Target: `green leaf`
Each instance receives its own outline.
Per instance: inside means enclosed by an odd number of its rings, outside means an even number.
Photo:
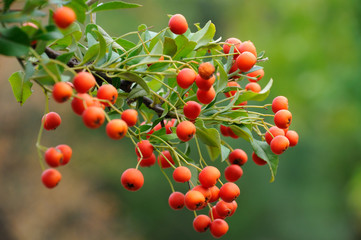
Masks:
[[[29,50],[30,42],[30,41],[27,34],[22,30],[18,27],[11,27],[13,28],[5,29],[0,29],[0,54],[8,56],[14,56],[19,57],[27,54]]]
[[[47,3],[47,1],[45,0],[27,0],[24,7],[23,6],[22,13],[27,14],[29,14],[35,10],[35,9],[40,7]]]
[[[196,42],[190,41],[184,36],[182,35],[178,35],[180,36],[176,37],[175,42],[177,46],[177,51],[174,56],[173,58],[174,60],[178,60],[186,56],[193,51],[195,47],[197,44]]]
[[[262,101],[266,99],[269,95],[271,87],[272,87],[273,80],[271,78],[270,80],[264,88],[258,93],[256,93],[252,91],[247,91],[242,93],[238,98],[235,104],[236,105],[244,101],[254,100],[255,101]]]
[[[106,42],[103,36],[99,31],[95,30],[94,30],[98,38],[99,44],[99,52],[93,64],[95,64],[101,59],[105,56],[106,52]]]
[[[203,143],[207,145],[207,149],[208,149],[211,160],[215,160],[219,155],[221,152],[220,135],[218,131],[214,128],[209,128],[209,129],[204,126],[204,122],[202,120],[198,119],[195,124],[196,128],[196,135]]]
[[[279,162],[279,157],[271,151],[270,146],[265,142],[257,140],[252,140],[251,143],[253,149],[257,156],[261,158],[265,161],[266,161],[270,169],[271,173],[271,177],[270,182],[273,182],[275,179]]]
[[[94,45],[89,48],[87,52],[86,52],[82,61],[79,65],[83,65],[94,59],[95,59],[99,52],[99,47],[100,49],[99,43],[98,43]]]
[[[136,46],[137,45],[132,42],[125,39],[119,38],[118,40],[117,38],[115,42],[121,46],[121,47],[127,51],[128,50]]]
[[[8,11],[11,5],[15,0],[5,0],[4,2],[4,6],[3,8],[4,10],[3,9],[4,12]]]
[[[175,40],[171,38],[167,37],[164,38],[164,43],[163,54],[166,55],[173,57],[173,56],[177,51],[177,46]]]
[[[238,136],[241,137],[249,142],[252,142],[253,138],[253,136],[250,130],[244,125],[239,125],[241,126],[236,125],[233,125],[229,126],[234,133]]]
[[[13,92],[14,95],[17,101],[22,105],[23,105],[28,98],[32,93],[32,89],[31,91],[32,84],[29,80],[25,80],[24,75],[24,73],[20,71],[14,73],[10,76],[9,81],[11,85]]]
[[[195,33],[190,37],[190,41],[196,42],[197,44],[195,48],[199,48],[208,44],[211,42],[215,34],[216,28],[215,30],[215,25],[209,21],[208,21],[206,25],[200,30]]]
[[[63,35],[56,26],[53,25],[49,25],[44,28],[44,31],[38,30],[35,34],[33,38],[36,39],[47,41],[50,40],[60,39],[64,37]]]
[[[86,1],[80,0],[72,0],[72,1],[65,5],[73,9],[76,15],[76,19],[81,23],[84,23],[86,19],[86,13],[88,9],[88,7],[85,2]]]
[[[147,57],[143,58],[139,63],[143,63],[145,64],[149,63],[153,63],[159,60],[160,56],[151,56],[154,55],[162,55],[163,51],[163,44],[161,40],[158,41],[158,42],[153,48]]]
[[[110,2],[104,3],[100,5],[99,5],[90,11],[92,12],[95,13],[93,12],[105,11],[118,9],[127,8],[136,8],[142,6],[142,5],[132,3],[128,3],[121,1],[113,1],[115,2]]]
[[[220,92],[227,86],[228,80],[228,76],[226,71],[222,63],[216,59],[214,59],[214,61],[218,67],[218,71],[220,74],[218,81],[217,80],[215,91],[216,89],[216,93]]]
[[[142,78],[136,74],[131,72],[124,72],[126,73],[121,73],[117,75],[119,77],[125,80],[132,81],[130,82],[135,82],[141,86],[146,92],[147,93],[151,92],[150,91],[149,87],[146,81]]]
[[[231,152],[229,148],[223,145],[221,145],[221,160],[222,162],[226,160],[228,157],[230,152]]]
[[[148,85],[150,89],[151,89],[155,92],[156,92],[161,89],[162,85],[163,86],[162,82],[164,77],[162,76],[154,76],[153,78],[147,77],[146,76],[147,81],[148,79],[151,81],[148,81]]]
[[[128,97],[130,99],[134,99],[148,95],[147,94],[147,93],[142,87],[138,86],[134,88],[133,88],[129,94]]]

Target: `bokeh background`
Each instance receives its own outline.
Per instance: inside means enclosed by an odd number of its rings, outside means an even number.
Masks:
[[[361,240],[361,41],[361,2],[357,0],[252,1],[236,0],[138,0],[144,6],[137,9],[100,13],[96,21],[114,36],[135,30],[142,23],[153,26],[155,31],[164,28],[168,22],[167,14],[183,13],[190,24],[198,22],[203,25],[209,20],[215,23],[217,30],[216,37],[222,36],[224,40],[230,37],[253,41],[258,50],[265,50],[270,60],[263,65],[266,73],[260,84],[264,86],[269,78],[275,79],[269,102],[277,95],[284,95],[288,97],[293,117],[292,128],[300,133],[300,144],[281,156],[277,177],[275,183],[269,183],[270,174],[267,167],[260,167],[250,162],[244,166],[245,174],[239,182],[242,193],[238,200],[239,209],[228,221],[230,229],[224,239],[282,240]],[[50,104],[50,109],[61,114],[63,122],[57,131],[45,133],[42,143],[48,147],[64,143],[73,147],[72,163],[61,170],[63,177],[61,184],[54,190],[45,189],[40,182],[41,171],[38,160],[35,144],[44,106],[44,98],[39,88],[34,87],[34,93],[22,107],[16,103],[7,80],[11,73],[21,68],[12,58],[0,57],[0,110],[0,240],[77,239],[212,239],[210,233],[199,234],[192,229],[193,213],[186,210],[174,211],[169,208],[167,200],[171,190],[157,167],[142,170],[146,181],[140,192],[128,192],[121,187],[119,180],[122,171],[135,165],[136,157],[132,146],[128,140],[118,142],[110,140],[105,136],[103,128],[91,131],[85,128],[80,119],[70,111],[70,104]],[[231,145],[246,149],[250,157],[251,151],[244,140],[236,140]]]

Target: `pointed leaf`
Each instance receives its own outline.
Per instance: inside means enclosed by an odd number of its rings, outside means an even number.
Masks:
[[[128,3],[121,1],[120,1],[109,2],[103,3],[92,9],[91,12],[95,12],[104,11],[112,10],[126,8],[136,8],[142,6],[142,5],[132,3]]]
[[[126,73],[121,73],[117,75],[119,77],[125,80],[132,81],[130,82],[135,82],[141,86],[146,92],[147,93],[151,92],[150,91],[149,87],[146,81],[138,75],[134,73],[130,72],[124,72]]]
[[[11,85],[13,92],[14,95],[17,101],[22,105],[23,105],[28,98],[32,93],[31,86],[32,88],[32,83],[24,78],[24,73],[20,71],[14,73],[10,76],[9,81]]]
[[[211,42],[215,34],[216,28],[215,30],[215,25],[209,21],[208,21],[206,25],[200,30],[192,35],[190,39],[190,41],[196,42],[197,44],[195,48],[197,49],[198,48],[206,45],[210,43],[208,42]]]
[[[271,78],[270,80],[264,88],[258,93],[256,93],[252,91],[247,91],[242,93],[238,98],[235,104],[237,105],[238,104],[244,101],[254,100],[255,101],[261,101],[265,100],[268,96],[270,92],[270,90],[272,86],[273,81]]]
[[[22,30],[18,27],[11,27],[13,28],[5,29],[0,29],[0,54],[8,56],[22,56],[28,53],[30,44],[30,41],[27,34]]]

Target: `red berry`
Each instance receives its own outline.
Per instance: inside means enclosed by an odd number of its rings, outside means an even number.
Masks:
[[[227,87],[240,87],[240,85],[236,82],[235,81],[231,81],[227,83]],[[225,93],[225,96],[228,97],[234,96],[237,92],[237,90],[232,90],[230,91]]]
[[[73,99],[71,103],[72,108],[75,113],[79,115],[83,115],[82,114],[87,107],[94,106],[96,105],[96,103],[93,97],[86,93],[78,93]]]
[[[247,74],[248,77],[258,78],[255,80],[256,79],[252,79],[248,78],[249,81],[252,82],[257,82],[263,78],[264,74],[264,69],[261,69],[254,71]]]
[[[196,78],[197,74],[196,73],[193,69],[188,68],[184,68],[178,73],[177,78],[177,82],[180,87],[184,89],[186,89],[190,87],[194,82]]]
[[[219,198],[219,191],[220,191],[218,187],[215,185],[209,188],[209,189],[211,192],[211,198],[209,200],[210,203],[217,201]]]
[[[230,182],[234,182],[238,180],[243,175],[243,171],[241,167],[240,166],[236,164],[233,164],[225,168],[225,172],[224,172],[226,180]]]
[[[170,19],[168,25],[170,29],[173,33],[178,35],[183,34],[187,31],[188,27],[188,24],[184,16],[180,14],[174,14]]]
[[[297,145],[299,138],[299,136],[297,132],[292,130],[290,130],[286,132],[286,136],[288,139],[290,143],[291,148],[292,147]]]
[[[279,135],[283,135],[284,136],[285,134],[283,130],[283,129],[278,128],[277,126],[274,126],[270,128],[265,134],[265,139],[268,144],[270,144],[272,139],[277,136]]]
[[[199,178],[199,182],[201,183],[203,187],[208,188],[209,188],[215,185],[220,177],[221,176],[220,172],[216,167],[212,166],[207,166],[200,172],[198,178]]]
[[[95,86],[96,81],[94,77],[91,73],[87,72],[80,72],[74,77],[73,82],[75,90],[79,93],[85,93]]]
[[[220,131],[222,135],[226,137],[230,135],[229,134],[228,127],[223,125],[220,125]]]
[[[251,41],[247,40],[249,41],[242,42],[237,48],[237,50],[241,53],[246,52],[246,51],[251,53],[256,57],[257,57],[257,53],[256,49],[254,45]]]
[[[201,111],[201,105],[198,103],[194,101],[189,101],[184,105],[183,110],[184,115],[189,119],[192,120],[196,119],[199,115]]]
[[[292,115],[290,111],[286,110],[281,110],[277,111],[274,117],[274,121],[277,127],[284,129],[288,128],[290,126],[292,119]]]
[[[215,70],[215,67],[209,62],[203,62],[205,63],[201,63],[198,68],[198,72],[199,76],[205,80],[206,80],[210,79],[213,74]]]
[[[188,121],[184,121],[179,123],[176,129],[176,132],[177,136],[181,141],[186,142],[192,139],[194,135],[196,132],[196,128],[194,124],[192,122]]]
[[[233,204],[232,203],[228,203],[222,200],[221,200],[217,202],[216,207],[216,211],[218,215],[224,218],[230,215],[232,211]]]
[[[76,15],[73,9],[65,6],[60,8],[59,8],[55,11],[53,15],[53,19],[56,25],[60,28],[64,29],[71,25],[76,19]]]
[[[45,158],[45,162],[51,167],[56,167],[60,166],[63,160],[63,154],[60,150],[53,147],[51,147],[46,150],[44,158]]]
[[[248,158],[247,154],[241,149],[235,149],[229,154],[228,158],[231,164],[236,164],[241,166],[245,164],[247,162]]]
[[[72,154],[72,150],[70,146],[69,148],[69,146],[65,144],[61,144],[61,145],[56,146],[56,149],[61,151],[61,152],[63,155],[62,161],[60,161],[60,165],[65,165],[70,161]]]
[[[251,91],[257,93],[259,93],[261,90],[261,88],[259,84],[255,82],[251,82],[249,83],[245,86],[245,88],[246,90]]]
[[[179,192],[173,192],[169,197],[168,202],[170,207],[175,210],[179,210],[183,208],[185,204],[185,197],[183,193]]]
[[[126,124],[130,127],[134,126],[137,122],[138,118],[138,112],[134,109],[128,109],[124,111],[121,116],[121,119],[126,122]]]
[[[42,121],[44,122],[44,126],[43,124],[45,130],[55,130],[61,123],[61,118],[59,114],[55,112],[49,112],[43,116]]]
[[[209,213],[209,217],[211,217],[211,219],[213,215],[213,220],[214,219],[222,219],[226,218],[221,216],[217,213],[216,208],[216,206],[214,206],[210,209]]]
[[[257,60],[257,58],[251,53],[246,51],[246,52],[241,53],[237,58],[236,60],[237,66],[240,70],[242,72],[246,72],[252,69],[252,68],[255,64]]]
[[[289,139],[288,141],[287,137],[280,135],[278,135],[272,140],[270,145],[272,152],[278,155],[282,154],[283,152],[287,150],[290,144]]]
[[[72,96],[73,92],[72,87],[68,84],[65,82],[58,82],[54,84],[53,89],[52,95],[55,101],[59,103],[65,102],[66,101]]]
[[[282,96],[278,96],[274,98],[272,102],[272,110],[275,114],[276,113],[280,110],[288,110],[288,99],[286,97]]]
[[[226,202],[231,202],[237,198],[240,194],[240,190],[238,186],[235,183],[231,182],[227,182],[220,188],[220,192],[219,194],[221,199]]]
[[[203,194],[205,198],[205,202],[204,206],[206,206],[206,205],[209,201],[211,198],[211,194],[212,194],[209,188],[206,188],[201,185],[196,185],[198,186],[195,186],[192,190],[198,191],[202,193]]]
[[[210,217],[207,216],[202,214],[200,215],[198,215],[193,221],[193,225],[194,229],[198,232],[204,232],[210,227],[211,221]]]
[[[146,158],[150,157],[153,153],[154,148],[153,147],[151,143],[147,140],[143,140],[137,143],[137,147],[135,149],[137,156],[140,157]],[[139,147],[139,151],[138,149]]]
[[[233,45],[234,47],[233,51],[234,53],[237,52],[237,48],[241,43],[241,41],[239,39],[235,38],[230,38],[225,41],[226,44],[223,45],[223,52],[226,54],[228,54],[230,51],[231,46]],[[237,54],[233,56],[237,56],[240,54]]]
[[[195,210],[203,206],[205,202],[205,198],[203,194],[201,192],[193,190],[191,190],[187,192],[185,196],[185,203],[186,207],[190,210]]]
[[[213,87],[213,85],[209,90],[205,90],[199,89],[197,90],[196,94],[198,101],[202,103],[203,104],[207,104],[211,103],[214,99],[216,95],[216,93]]]
[[[140,189],[143,186],[144,182],[144,178],[142,173],[138,170],[134,168],[130,168],[126,170],[125,170],[121,176],[121,182],[124,188],[130,191],[136,191]]]
[[[261,166],[267,164],[267,162],[255,154],[255,152],[252,153],[252,158],[253,160],[256,164]]]
[[[114,104],[116,101],[118,97],[118,93],[116,88],[113,85],[107,84],[103,85],[98,89],[97,95],[97,98],[108,101],[112,104]],[[109,106],[109,104],[108,102],[104,102],[105,107],[106,106]]]
[[[191,170],[190,172],[189,168],[182,166],[178,167],[173,171],[173,178],[176,182],[180,182],[183,183],[189,181],[191,178]]]
[[[53,188],[58,185],[62,177],[60,173],[60,172],[55,169],[45,169],[47,170],[43,171],[41,178],[44,185],[48,188]]]
[[[206,91],[210,89],[213,85],[215,81],[215,77],[213,74],[209,79],[205,79],[203,78],[199,75],[198,74],[195,80],[195,82],[199,89]]]
[[[229,227],[226,221],[222,219],[216,219],[211,223],[210,228],[211,233],[214,237],[219,238],[227,233]]]
[[[156,160],[156,157],[154,153],[150,156],[151,157],[145,158],[138,157],[138,162],[140,161],[139,165],[142,167],[149,167],[155,164]]]
[[[167,168],[171,167],[171,164],[174,164],[174,161],[169,151],[167,150],[165,151],[163,151],[158,157],[158,164],[163,168]]]
[[[92,106],[90,107],[89,107],[83,112],[82,117],[84,124],[89,128],[93,129],[98,128],[104,123],[105,119],[105,114],[103,109],[99,107]]]
[[[120,119],[114,119],[110,121],[109,121],[107,125],[106,126],[106,132],[109,138],[116,140],[122,139],[126,134],[128,129],[128,126],[126,122]]]

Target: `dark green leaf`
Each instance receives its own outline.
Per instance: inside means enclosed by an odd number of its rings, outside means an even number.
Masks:
[[[8,11],[11,5],[15,0],[5,0],[4,3],[4,8],[3,6],[4,10],[3,9],[4,12]]]
[[[32,84],[29,80],[25,81],[24,74],[23,72],[19,71],[14,73],[10,76],[9,81],[11,85],[13,92],[14,95],[17,101],[22,105],[23,105],[28,98],[32,93],[31,89],[32,85]]]
[[[57,57],[56,59],[66,64],[67,63],[71,60],[74,55],[74,52],[68,52],[70,53],[65,53]]]
[[[95,65],[100,59],[101,59],[105,56],[106,52],[106,42],[103,36],[99,31],[95,30],[94,30],[98,38],[99,44],[99,52],[94,62]]]
[[[22,56],[28,53],[30,44],[30,41],[27,34],[18,27],[11,27],[13,28],[5,29],[0,29],[0,54],[8,56],[18,56],[16,57]]]
[[[122,73],[118,74],[118,77],[123,78],[121,79],[127,80],[133,82],[135,82],[141,86],[146,92],[147,93],[151,92],[150,91],[149,87],[143,78],[142,78],[138,75],[134,73],[128,72],[124,72],[126,73]]]
[[[134,88],[133,88],[129,94],[128,98],[131,99],[133,99],[145,96],[147,95],[147,93],[142,87],[138,86]]]
[[[100,5],[99,5],[90,11],[95,12],[111,10],[126,8],[134,8],[142,6],[142,5],[132,3],[128,3],[121,1],[118,1],[114,2],[110,2],[104,3]]]
[[[64,37],[63,35],[56,26],[52,25],[49,25],[44,28],[44,31],[40,30],[37,31],[34,36],[34,39],[37,39],[46,41],[50,40],[59,39]]]

